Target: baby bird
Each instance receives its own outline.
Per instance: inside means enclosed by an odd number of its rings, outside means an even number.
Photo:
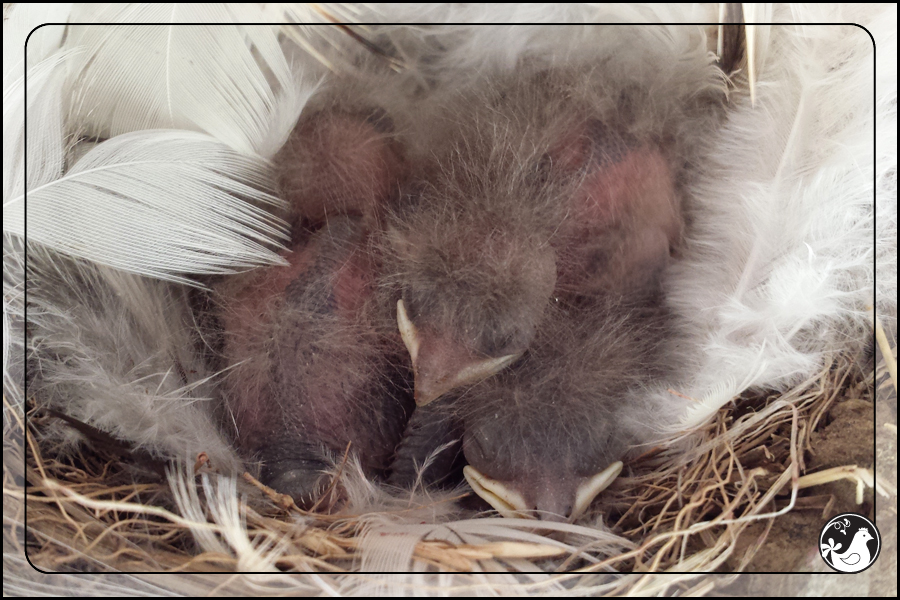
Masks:
[[[279,193],[291,206],[290,220],[314,227],[323,224],[330,216],[351,215],[364,217],[371,228],[379,219],[387,199],[395,196],[399,181],[405,177],[407,167],[403,146],[395,137],[393,120],[382,108],[346,105],[325,93],[325,99],[317,98],[316,104],[325,104],[322,108],[305,110],[286,143],[273,158]]]
[[[463,451],[469,464],[463,473],[477,494],[505,516],[532,516],[552,520],[574,520],[586,510],[595,496],[613,481],[622,468],[621,458],[635,445],[648,442],[649,422],[666,407],[656,406],[647,388],[673,371],[672,360],[663,350],[670,333],[669,318],[657,291],[625,295],[610,295],[594,300],[591,306],[552,311],[524,358],[514,366],[472,387],[456,401],[453,411],[464,423]]]
[[[261,481],[278,491],[292,496],[301,505],[310,506],[322,492],[326,480],[322,472],[349,448],[369,475],[377,475],[386,469],[412,408],[412,399],[403,384],[402,346],[388,309],[380,302],[375,281],[377,258],[369,252],[367,229],[360,218],[332,216],[324,227],[299,242],[293,253],[285,255],[291,266],[256,270],[227,280],[218,288],[219,312],[224,331],[224,355],[233,368],[224,381],[225,397],[237,430],[237,442],[243,454],[262,461]]]
[[[280,192],[288,202],[293,231],[291,253],[284,254],[291,266],[256,270],[227,279],[216,289],[227,364],[234,367],[224,380],[225,397],[237,431],[237,442],[244,455],[262,461],[261,481],[308,507],[320,496],[326,477],[321,473],[348,449],[357,456],[368,475],[380,475],[386,468],[412,411],[412,398],[406,382],[408,368],[390,303],[376,283],[382,263],[369,240],[387,206],[393,201],[406,168],[402,149],[393,136],[393,122],[383,109],[345,104],[333,90],[325,90],[301,117],[289,139],[274,159]]]
[[[625,90],[594,75],[580,78],[569,72],[547,72],[496,84],[455,100],[465,108],[449,113],[451,137],[430,161],[418,167],[417,180],[407,188],[402,205],[389,216],[385,254],[400,297],[397,309],[398,325],[413,362],[416,404],[425,405],[460,386],[473,384],[502,370],[520,358],[532,342],[549,306],[561,296],[574,297],[617,292],[652,284],[681,238],[681,209],[670,159],[661,144],[666,126],[617,105]]]

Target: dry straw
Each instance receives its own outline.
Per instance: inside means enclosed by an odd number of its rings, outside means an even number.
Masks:
[[[787,393],[744,397],[719,412],[713,422],[633,461],[630,476],[620,478],[602,497],[599,507],[609,528],[484,517],[449,520],[441,524],[409,524],[408,510],[352,515],[342,514],[339,500],[307,513],[279,494],[238,494],[238,481],[220,476],[202,461],[192,468],[169,468],[164,478],[147,462],[115,450],[89,450],[63,461],[36,441],[44,417],[24,420],[8,403],[4,482],[5,544],[45,571],[60,572],[319,572],[320,578],[190,578],[198,593],[215,593],[214,586],[269,592],[344,593],[364,589],[405,593],[440,592],[486,592],[608,594],[705,593],[712,588],[692,575],[675,578],[636,576],[594,577],[586,574],[744,571],[779,517],[796,510],[832,511],[834,496],[816,495],[816,485],[849,478],[861,491],[873,486],[872,471],[854,464],[809,474],[803,461],[812,445],[811,433],[821,428],[830,409],[852,396],[871,403],[875,376],[843,358]],[[377,570],[370,560],[361,563],[362,548],[372,549],[371,536],[384,537],[388,531],[393,551],[408,552],[410,571],[454,573],[480,571],[484,574],[430,579],[423,576],[336,575],[353,569]],[[441,529],[456,534],[457,542],[421,534]],[[530,572],[558,573],[548,578],[505,575]],[[749,525],[763,522],[762,534],[748,532]],[[441,503],[455,503],[453,495],[433,499]],[[476,533],[480,543],[462,543]],[[879,484],[877,492],[886,497],[890,493]],[[27,505],[27,528],[23,523],[23,510]]]

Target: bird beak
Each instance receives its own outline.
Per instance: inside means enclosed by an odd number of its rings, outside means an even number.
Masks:
[[[504,517],[535,518],[525,498],[517,491],[512,489],[500,482],[488,478],[470,465],[463,468],[463,472],[466,479],[476,494],[486,501]],[[571,514],[567,516],[567,521],[572,522],[583,514],[597,495],[609,486],[621,472],[624,463],[616,461],[600,472],[589,478],[578,486]],[[558,518],[554,515],[549,515],[554,520]]]
[[[397,315],[398,327],[403,341],[410,355],[414,368],[417,361],[420,344],[420,342],[417,330],[409,318],[405,308],[404,302],[401,298],[397,304]]]
[[[596,496],[610,485],[620,473],[624,464],[620,461],[616,461],[608,466],[606,469],[596,474],[578,486],[575,502],[570,520],[575,520],[585,512]]]
[[[463,474],[475,493],[486,501],[504,517],[517,518],[535,518],[528,511],[527,503],[520,493],[507,487],[501,483],[485,476],[472,466],[468,465],[463,468]]]
[[[471,364],[453,373],[432,378],[421,376],[417,368],[415,382],[415,399],[418,406],[424,406],[436,400],[448,392],[460,386],[473,384],[495,374],[517,359],[522,353],[488,359]]]
[[[415,401],[418,406],[424,406],[436,400],[448,392],[460,386],[475,383],[500,371],[520,357],[522,352],[495,358],[475,358],[460,348],[458,352],[451,344],[445,344],[443,356],[437,356],[432,343],[431,349],[423,359],[422,353],[422,337],[415,326],[409,318],[402,299],[397,303],[397,318],[399,331],[411,358],[415,379]]]

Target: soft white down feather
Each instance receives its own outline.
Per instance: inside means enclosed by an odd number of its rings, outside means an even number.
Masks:
[[[783,389],[804,379],[838,351],[859,352],[872,338],[873,306],[882,314],[894,315],[896,303],[896,278],[889,257],[896,254],[896,244],[879,235],[879,245],[874,245],[876,204],[887,213],[895,199],[891,170],[876,172],[875,148],[896,152],[895,113],[884,102],[896,94],[896,85],[884,80],[876,91],[872,40],[864,29],[850,25],[797,28],[773,26],[768,40],[767,57],[757,74],[756,106],[746,98],[736,98],[726,124],[710,143],[703,176],[693,188],[695,222],[689,233],[688,256],[672,270],[670,300],[699,344],[695,374],[683,392],[701,402],[687,414],[683,425],[700,423],[731,398],[751,387]],[[895,67],[896,34],[881,36],[878,51],[879,69]],[[889,232],[896,221],[886,215],[878,226]],[[876,297],[875,257],[881,260]],[[827,20],[843,20],[839,12]]]

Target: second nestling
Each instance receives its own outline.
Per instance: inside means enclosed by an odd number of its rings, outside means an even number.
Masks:
[[[654,439],[654,426],[677,415],[680,404],[654,392],[661,382],[679,378],[678,357],[668,349],[677,337],[664,301],[662,275],[682,241],[683,187],[698,138],[718,121],[720,95],[658,113],[633,88],[591,72],[587,76],[564,70],[493,84],[455,100],[465,109],[449,110],[453,134],[431,162],[418,169],[399,211],[388,222],[387,267],[399,290],[398,324],[413,362],[417,405],[399,458],[421,465],[436,448],[422,432],[439,443],[461,435],[468,479],[474,490],[502,513],[574,520],[617,474],[625,453]],[[424,481],[441,481],[444,473],[431,473]],[[414,469],[395,465],[408,479]],[[454,463],[446,459],[433,463],[445,467]]]
[[[417,405],[425,405],[460,386],[470,385],[509,366],[529,348],[549,306],[559,300],[621,292],[652,285],[669,260],[670,250],[679,244],[683,225],[672,161],[679,144],[661,145],[672,123],[633,116],[623,122],[618,98],[626,92],[605,87],[603,79],[585,81],[568,72],[553,72],[492,84],[451,102],[444,118],[453,122],[454,133],[425,163],[417,166],[399,209],[389,215],[385,249],[386,267],[401,296],[397,319],[413,361]]]

